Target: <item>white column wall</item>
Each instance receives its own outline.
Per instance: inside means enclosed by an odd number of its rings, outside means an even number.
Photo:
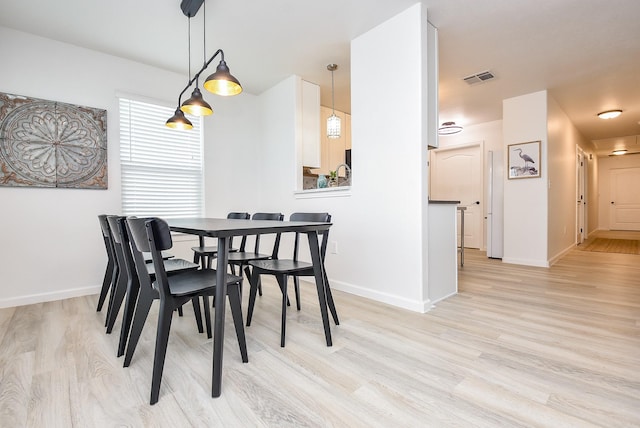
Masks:
[[[505,162],[508,160],[507,145],[541,140],[541,154],[540,159],[541,177],[533,178],[506,180],[504,190],[504,251],[503,262],[535,266],[549,267],[547,254],[548,244],[548,194],[549,176],[547,160],[547,91],[538,92],[503,100],[503,130]]]

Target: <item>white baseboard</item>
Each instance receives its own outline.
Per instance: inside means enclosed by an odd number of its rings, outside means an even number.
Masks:
[[[352,294],[379,302],[406,309],[414,312],[425,313],[433,308],[433,304],[429,299],[422,301],[410,300],[402,297],[365,288],[344,282],[330,279],[331,289],[337,290]],[[302,281],[313,282],[310,280],[305,278],[301,278]]]
[[[542,260],[523,259],[503,257],[502,262],[505,263],[513,264],[530,266],[537,267],[545,267],[547,268],[551,266],[548,261]]]
[[[101,286],[91,286],[87,287],[64,290],[53,292],[43,293],[0,299],[0,308],[6,308],[26,305],[53,301],[82,296],[97,294],[101,291]]]
[[[576,247],[576,244],[573,244],[563,250],[555,256],[551,258],[549,262],[549,266],[553,265],[564,256]]]

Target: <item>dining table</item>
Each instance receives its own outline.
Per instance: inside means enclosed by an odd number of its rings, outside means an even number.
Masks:
[[[217,218],[197,218],[182,218],[166,219],[171,231],[199,236],[199,245],[204,246],[205,237],[217,238],[217,246],[218,250],[217,263],[215,302],[225,302],[226,292],[226,278],[230,241],[236,236],[242,236],[272,234],[291,232],[303,233],[307,235],[314,272],[326,342],[327,346],[332,346],[332,342],[327,305],[327,288],[324,264],[320,253],[319,234],[330,229],[332,223],[326,222],[248,220]],[[225,310],[226,304],[217,304],[215,311],[213,333],[213,357],[212,396],[217,397],[221,396],[224,338]]]

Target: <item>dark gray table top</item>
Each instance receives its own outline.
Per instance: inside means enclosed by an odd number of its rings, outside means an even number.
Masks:
[[[224,237],[250,235],[274,233],[293,232],[301,232],[320,231],[329,229],[333,223],[290,221],[254,220],[225,219],[216,218],[179,218],[166,220],[172,231],[190,234],[213,237]]]

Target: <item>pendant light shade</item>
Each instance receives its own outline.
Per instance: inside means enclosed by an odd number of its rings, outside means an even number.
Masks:
[[[229,68],[224,60],[221,60],[215,72],[207,78],[203,86],[208,91],[221,96],[231,96],[239,94],[242,92],[242,88],[238,80],[234,76],[230,74]]]
[[[203,99],[202,94],[197,85],[190,98],[183,103],[180,109],[185,113],[190,114],[196,116],[204,116],[213,114],[213,111],[210,105]]]
[[[166,121],[166,126],[174,129],[183,130],[189,130],[193,128],[192,123],[187,119],[182,111],[178,108],[177,108],[174,115]]]
[[[327,137],[331,139],[335,139],[340,138],[341,134],[341,121],[340,117],[336,116],[335,112],[334,103],[334,71],[339,67],[335,64],[328,64],[327,69],[331,71],[332,81],[332,113],[327,119]]]
[[[327,137],[332,139],[339,138],[341,134],[341,119],[334,113],[328,117],[327,122]]]

